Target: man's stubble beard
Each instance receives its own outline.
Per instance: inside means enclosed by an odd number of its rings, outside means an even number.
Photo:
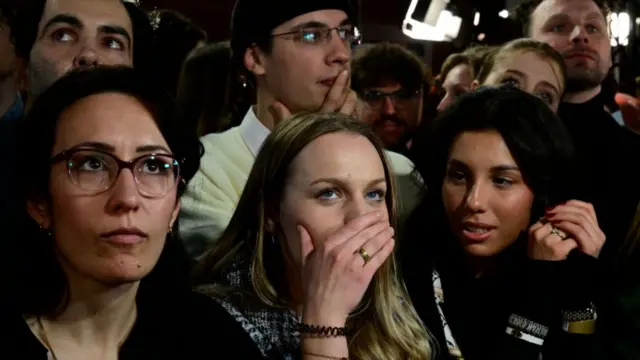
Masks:
[[[30,95],[38,96],[43,93],[64,74],[59,74],[55,63],[34,54],[30,59],[28,68],[29,88]]]
[[[584,91],[592,89],[600,86],[606,77],[607,73],[599,69],[581,69],[577,70],[569,70],[567,76],[566,93],[575,93]]]

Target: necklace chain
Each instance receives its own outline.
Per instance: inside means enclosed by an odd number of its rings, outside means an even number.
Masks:
[[[47,336],[46,329],[45,331],[44,325],[40,316],[38,316],[37,319],[37,324],[38,324],[41,336],[41,339],[49,351],[53,360],[58,360],[58,359],[52,346]]]

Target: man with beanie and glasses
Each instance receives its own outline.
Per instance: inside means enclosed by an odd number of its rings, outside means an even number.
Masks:
[[[195,257],[201,255],[223,232],[232,216],[256,156],[263,142],[276,125],[291,114],[306,111],[354,113],[358,101],[356,93],[350,88],[350,71],[352,48],[359,44],[360,38],[355,25],[355,12],[348,0],[237,0],[232,16],[231,61],[237,67],[247,87],[255,87],[256,104],[249,109],[241,124],[220,134],[210,134],[201,139],[205,149],[199,172],[190,183],[187,192],[183,197],[180,230],[188,251]],[[387,153],[396,174],[403,199],[415,201],[417,188],[411,176],[413,164],[400,154]],[[411,202],[402,205],[403,211],[411,207]]]

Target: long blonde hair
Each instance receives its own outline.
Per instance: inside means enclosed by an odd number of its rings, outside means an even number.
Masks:
[[[195,269],[196,283],[207,284],[220,278],[221,274],[229,268],[239,252],[246,251],[253,255],[251,262],[251,294],[243,294],[243,298],[251,298],[258,301],[260,305],[276,309],[288,309],[288,287],[282,282],[286,277],[281,265],[285,262],[283,251],[265,253],[266,247],[267,219],[275,213],[282,198],[291,163],[300,152],[315,139],[326,134],[344,132],[364,136],[373,144],[383,163],[388,189],[386,201],[391,223],[395,222],[394,188],[393,181],[382,145],[367,125],[351,117],[337,113],[327,114],[312,113],[297,115],[281,124],[266,140],[252,169],[236,210],[226,230],[216,244],[205,256]],[[431,347],[429,335],[410,301],[403,281],[399,279],[394,256],[390,256],[377,272],[359,306],[349,317],[346,325],[352,335],[348,338],[350,359],[399,359],[422,360],[431,358]],[[220,288],[213,296],[227,297],[232,290]],[[282,239],[277,239],[279,246],[286,246]]]

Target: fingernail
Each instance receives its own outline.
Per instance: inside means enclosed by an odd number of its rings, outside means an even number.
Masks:
[[[546,206],[544,210],[546,214],[547,213],[548,213],[554,209],[554,207],[552,206],[547,206],[547,208]]]
[[[343,70],[342,74],[345,76],[348,76],[348,70]]]

